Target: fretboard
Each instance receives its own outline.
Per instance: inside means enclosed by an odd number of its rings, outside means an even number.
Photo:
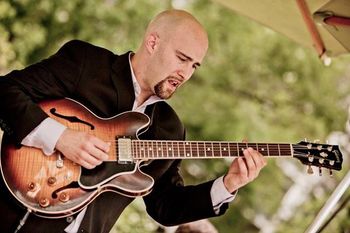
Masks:
[[[246,143],[207,141],[170,141],[164,140],[160,141],[154,140],[132,140],[131,148],[134,159],[195,159],[218,158],[226,158],[243,156],[243,151],[249,147],[250,147],[260,152],[263,156],[272,157],[289,156],[289,157],[293,156],[292,144],[282,143]]]

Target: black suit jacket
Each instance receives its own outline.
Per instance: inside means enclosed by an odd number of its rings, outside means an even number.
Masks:
[[[128,58],[129,53],[119,56],[105,49],[78,40],[74,40],[67,43],[55,54],[49,58],[19,71],[14,71],[0,78],[0,123],[7,137],[12,139],[17,144],[41,122],[48,116],[35,104],[43,100],[67,97],[77,100],[101,117],[109,117],[131,109],[135,98]],[[164,225],[175,225],[208,217],[215,216],[211,202],[210,191],[213,181],[194,186],[184,186],[179,171],[180,161],[176,160],[163,161],[157,160],[142,169],[156,180],[152,193],[144,197],[147,211],[152,218]],[[80,228],[78,232],[108,232],[124,209],[133,199],[110,192],[100,195],[88,208]],[[146,108],[146,113],[151,119],[150,129],[139,137],[146,139],[181,140],[185,138],[185,130],[177,115],[169,105],[164,102],[159,102]],[[2,218],[0,225],[0,232],[11,232],[25,212],[23,208],[15,204],[1,181],[1,191],[0,210]],[[43,219],[31,214],[21,232],[62,232],[69,223],[66,218],[56,219]],[[226,210],[227,204],[221,208],[220,215]]]

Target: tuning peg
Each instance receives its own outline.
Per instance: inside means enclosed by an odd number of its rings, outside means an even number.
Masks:
[[[333,176],[333,172],[332,169],[329,169],[329,173],[331,177]]]
[[[314,173],[312,168],[311,165],[308,165],[307,173],[311,175],[312,174]]]
[[[322,176],[322,169],[323,168],[319,167],[319,176]]]
[[[308,155],[308,161],[312,163],[314,159],[314,156],[309,154]]]

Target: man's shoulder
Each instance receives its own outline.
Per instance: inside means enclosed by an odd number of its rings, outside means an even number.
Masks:
[[[69,51],[82,52],[91,53],[102,54],[111,55],[115,55],[114,53],[107,49],[96,45],[94,45],[88,42],[76,39],[66,42],[63,46],[62,46],[60,50]]]

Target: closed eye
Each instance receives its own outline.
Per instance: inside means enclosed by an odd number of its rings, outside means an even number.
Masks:
[[[179,60],[183,62],[187,60],[188,59],[178,56],[177,56]]]

